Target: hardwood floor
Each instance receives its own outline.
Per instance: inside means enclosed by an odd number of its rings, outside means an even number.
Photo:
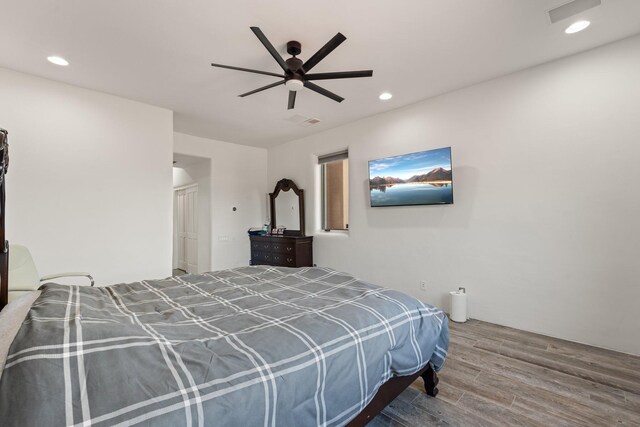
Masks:
[[[462,324],[450,322],[450,349],[445,366],[440,373],[439,395],[435,398],[428,397],[424,392],[422,379],[418,379],[367,426],[373,427],[448,426],[640,426],[640,358],[620,353],[548,337],[475,320]]]

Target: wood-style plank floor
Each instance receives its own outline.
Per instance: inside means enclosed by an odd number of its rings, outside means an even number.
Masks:
[[[522,331],[475,320],[462,324],[450,323],[450,349],[445,366],[440,373],[439,395],[435,398],[428,397],[424,392],[422,379],[418,379],[377,417],[369,423],[368,427],[413,426],[604,426],[640,426],[640,358],[620,353]]]

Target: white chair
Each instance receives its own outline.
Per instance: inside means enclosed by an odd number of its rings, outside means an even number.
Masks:
[[[42,282],[64,277],[87,277],[90,281],[90,286],[94,286],[94,281],[91,275],[85,272],[70,272],[48,275],[40,277],[38,273],[32,257],[27,247],[15,244],[9,244],[8,297],[9,302],[26,293],[37,290]]]

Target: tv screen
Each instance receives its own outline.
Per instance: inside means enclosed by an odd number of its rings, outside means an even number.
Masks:
[[[443,148],[369,161],[369,174],[370,202],[372,207],[445,204],[453,204],[451,147]]]

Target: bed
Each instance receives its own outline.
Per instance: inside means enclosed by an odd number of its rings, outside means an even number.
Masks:
[[[45,283],[36,294],[18,299],[0,313],[0,340],[10,344],[0,379],[0,418],[2,425],[149,425],[332,426],[365,424],[418,376],[424,377],[427,394],[437,395],[437,371],[443,366],[448,346],[448,328],[445,313],[402,293],[364,282],[348,274],[317,267],[300,268],[249,266],[222,271],[94,288]],[[4,219],[0,217],[0,241],[4,241]],[[1,281],[0,297],[6,297],[6,280]],[[6,264],[6,243],[4,253],[0,255],[0,267]]]

